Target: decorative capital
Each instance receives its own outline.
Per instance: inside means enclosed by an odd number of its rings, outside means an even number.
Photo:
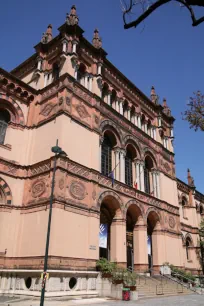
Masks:
[[[95,29],[93,38],[92,43],[94,47],[98,49],[102,48],[102,40],[100,36],[99,37],[99,33],[98,29]]]
[[[76,8],[76,7],[74,4],[71,8],[69,15],[67,12],[66,21],[67,25],[74,26],[74,25],[78,25],[79,21],[79,19],[77,15]]]
[[[49,24],[45,33],[43,33],[41,41],[41,43],[45,44],[49,43],[52,39],[52,26],[53,25]]]

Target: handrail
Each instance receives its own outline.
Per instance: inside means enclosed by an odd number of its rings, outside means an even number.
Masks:
[[[173,278],[172,276],[167,275],[163,275],[164,277],[169,279],[177,283],[178,284],[182,285],[181,286],[186,288],[194,292],[197,292],[196,288],[192,287],[191,288],[189,283],[188,283],[185,285],[181,280]],[[182,276],[180,273],[179,276]]]

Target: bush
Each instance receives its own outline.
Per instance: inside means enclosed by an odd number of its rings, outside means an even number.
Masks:
[[[117,267],[115,262],[111,262],[104,258],[101,258],[101,259],[97,261],[96,266],[98,269],[98,270],[102,272],[102,274],[111,274],[112,276],[112,273],[116,268]]]
[[[131,272],[127,270],[126,270],[123,275],[123,280],[124,286],[129,286],[127,287],[135,286],[136,284],[136,280],[137,276],[135,272]]]
[[[123,282],[124,276],[125,271],[126,273],[126,269],[120,268],[116,268],[112,273],[112,281],[113,283],[117,283],[119,281]]]

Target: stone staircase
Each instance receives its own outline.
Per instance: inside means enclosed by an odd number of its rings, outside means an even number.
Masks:
[[[139,296],[139,298],[143,298],[161,296],[177,295],[192,294],[192,291],[182,285],[160,275],[151,277],[146,276],[138,275],[137,281],[137,285],[136,285]]]

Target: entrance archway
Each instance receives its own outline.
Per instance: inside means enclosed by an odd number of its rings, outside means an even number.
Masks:
[[[156,231],[160,229],[160,222],[159,215],[154,211],[150,211],[147,218],[147,246],[148,266],[150,273],[151,271],[155,265],[158,265],[158,262],[159,252],[163,250],[159,250],[158,246],[157,235]]]
[[[142,237],[143,229],[140,227],[144,225],[142,214],[140,209],[136,204],[132,203],[131,205],[131,202],[127,210],[126,217],[126,244],[127,264],[127,268],[131,270],[134,270],[134,266],[140,264],[141,258],[140,253],[140,248],[142,248],[142,243],[143,235]]]
[[[111,261],[121,262],[125,263],[126,259],[124,255],[125,245],[125,221],[123,220],[119,201],[115,197],[111,195],[107,195],[102,201],[100,209],[100,224],[99,247],[99,258],[105,258]]]

